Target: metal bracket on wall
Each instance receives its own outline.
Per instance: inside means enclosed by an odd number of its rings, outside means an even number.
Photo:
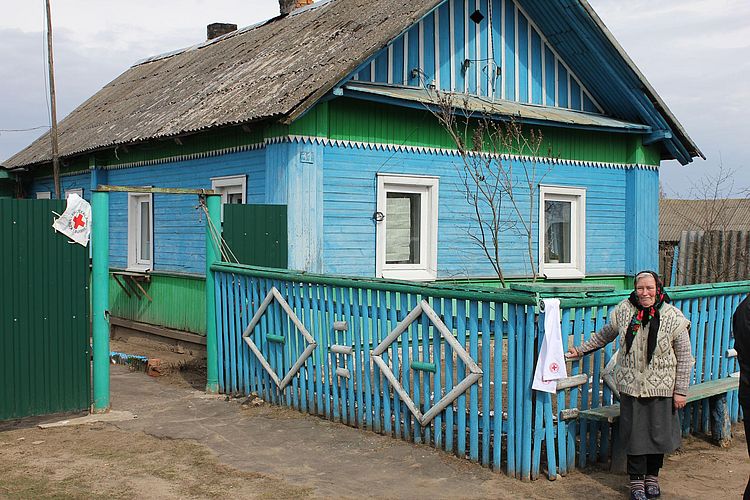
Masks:
[[[482,377],[483,372],[474,360],[457,340],[431,307],[427,301],[422,300],[371,353],[371,358],[378,366],[392,386],[422,426],[426,426],[442,411]],[[410,324],[420,318],[425,313],[432,323],[469,371],[466,377],[423,414],[405,390],[388,365],[382,357],[382,353],[406,331]],[[410,365],[413,369],[428,369],[431,364],[412,361]]]
[[[275,287],[272,287],[256,312],[247,328],[243,332],[242,337],[261,364],[271,377],[275,384],[282,390],[286,387],[304,364],[307,359],[315,349],[317,344],[312,336],[305,327],[280,293]],[[253,331],[270,304],[274,299],[279,303],[283,310],[302,335],[308,345],[293,365],[285,375],[283,379],[280,379],[251,338]]]

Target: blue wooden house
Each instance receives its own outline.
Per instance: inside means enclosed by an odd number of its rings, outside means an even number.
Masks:
[[[641,268],[657,268],[659,164],[673,158],[684,164],[703,154],[585,0],[321,0],[280,16],[189,47],[138,62],[67,116],[59,125],[63,191],[76,191],[88,200],[97,184],[218,189],[226,203],[287,205],[288,267],[309,272],[415,280],[492,278],[493,272],[481,249],[466,236],[474,220],[459,179],[461,159],[454,143],[430,110],[435,93],[457,96],[463,107],[478,109],[499,120],[515,119],[527,129],[540,129],[552,155],[534,158],[552,166],[535,191],[534,256],[543,279],[623,282]],[[111,262],[112,268],[148,274],[150,302],[126,296],[114,282],[111,289],[113,316],[200,334],[205,329],[203,309],[204,229],[193,197],[117,193],[110,196]],[[28,197],[47,197],[52,190],[49,141],[45,135],[4,163],[21,180]],[[501,248],[506,276],[520,278],[531,276],[524,238],[508,236]],[[525,161],[509,153],[503,161]]]

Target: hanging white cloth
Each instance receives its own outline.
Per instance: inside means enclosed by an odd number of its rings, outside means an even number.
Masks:
[[[66,209],[60,217],[54,220],[52,227],[57,231],[67,236],[76,243],[86,247],[88,243],[90,235],[91,208],[89,203],[77,194],[73,193],[68,195]]]
[[[567,378],[567,372],[562,341],[560,314],[560,299],[543,299],[545,316],[544,327],[545,334],[537,361],[532,389],[555,394],[557,388],[557,380]]]

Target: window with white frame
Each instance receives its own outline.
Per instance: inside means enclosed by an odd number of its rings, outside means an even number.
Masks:
[[[246,191],[247,175],[237,175],[235,176],[228,176],[211,178],[212,188],[216,193],[221,195],[222,201],[222,206],[225,204],[242,204],[246,203]],[[223,206],[222,208],[222,216],[223,214]]]
[[[36,199],[51,199],[51,193],[50,191],[46,191],[44,192],[37,192],[36,195]]]
[[[128,268],[145,271],[153,268],[153,201],[152,194],[128,193]]]
[[[540,273],[548,278],[585,278],[586,192],[585,188],[579,188],[542,185],[540,189],[539,240],[539,265]]]
[[[72,188],[74,189],[69,189],[65,190],[65,199],[67,200],[68,197],[72,194],[76,194],[80,197],[83,198],[83,188]]]
[[[437,279],[438,183],[438,178],[425,176],[389,175],[377,175],[377,188],[376,273],[378,277],[424,281]]]

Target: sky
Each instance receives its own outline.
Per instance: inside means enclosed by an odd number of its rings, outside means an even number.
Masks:
[[[706,161],[698,159],[684,168],[674,161],[662,163],[661,177],[663,189],[669,197],[704,197],[706,185],[714,185],[721,172],[733,174],[730,181],[722,184],[723,195],[733,195],[750,188],[750,150],[745,143],[750,134],[750,126],[744,114],[750,99],[750,1],[744,0],[588,0],[614,35],[707,157]],[[51,0],[53,28],[58,121],[137,61],[150,56],[193,45],[205,40],[207,23],[230,22],[242,27],[273,17],[278,13],[278,0],[130,0],[123,2],[108,0]],[[44,0],[0,0],[0,124],[0,162],[32,143],[50,123],[46,73]]]

